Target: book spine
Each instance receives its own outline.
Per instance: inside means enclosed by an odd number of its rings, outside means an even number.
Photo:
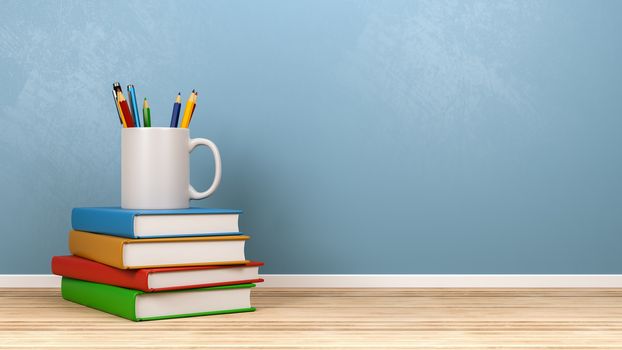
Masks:
[[[113,285],[126,288],[147,291],[147,280],[145,270],[123,270],[93,261],[73,256],[55,256],[52,260],[52,271],[54,274],[75,279]]]
[[[134,222],[135,214],[132,212],[112,212],[99,210],[95,208],[74,208],[72,211],[72,228],[76,230],[99,233],[130,238],[135,238],[134,229]]]
[[[125,240],[121,238],[99,234],[83,232],[84,231],[69,231],[69,249],[72,254],[81,257],[121,269],[126,269],[123,260],[123,247]]]
[[[143,292],[108,285],[84,281],[63,277],[61,284],[61,292],[64,299],[89,307],[115,315],[134,321],[138,321],[136,317],[135,308],[135,304],[136,296]]]

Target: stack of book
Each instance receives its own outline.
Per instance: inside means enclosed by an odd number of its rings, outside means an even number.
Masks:
[[[69,248],[72,256],[55,256],[52,260],[52,273],[62,276],[62,297],[67,300],[135,321],[254,311],[250,303],[250,292],[257,282],[262,282],[258,274],[258,268],[264,263],[248,261],[245,257],[244,248],[248,236],[239,233],[238,219],[241,211],[235,210],[194,208],[171,210],[132,210],[117,208],[75,208],[72,212],[72,229],[69,233]]]

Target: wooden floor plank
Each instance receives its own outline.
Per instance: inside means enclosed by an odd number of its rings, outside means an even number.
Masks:
[[[136,323],[65,301],[57,289],[0,289],[0,349],[118,349],[122,348],[145,349],[221,348],[270,349],[332,349],[337,348],[380,349],[622,349],[622,289],[268,289],[254,289],[253,304],[258,308],[257,312]]]

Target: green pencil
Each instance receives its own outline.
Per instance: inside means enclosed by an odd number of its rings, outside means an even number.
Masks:
[[[144,124],[143,122],[144,127],[151,127],[150,110],[148,103],[146,98],[144,99],[143,108],[143,114]]]

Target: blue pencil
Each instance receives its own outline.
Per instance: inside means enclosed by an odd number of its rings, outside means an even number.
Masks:
[[[127,88],[130,101],[130,105],[132,114],[135,124],[136,127],[140,127],[140,118],[139,113],[136,96],[135,90],[133,85],[128,85]]]
[[[171,120],[170,127],[175,129],[178,125],[179,118],[181,106],[181,97],[179,92],[178,95],[174,104]]]

